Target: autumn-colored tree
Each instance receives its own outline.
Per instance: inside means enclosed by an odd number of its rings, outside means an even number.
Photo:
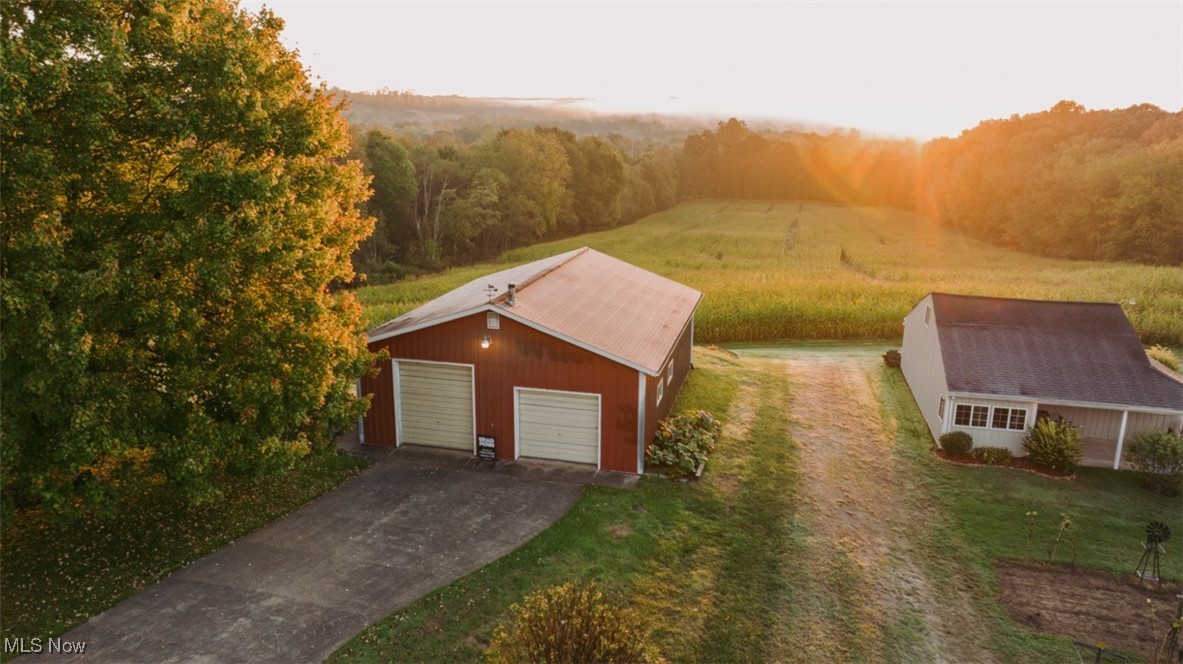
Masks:
[[[2,250],[2,492],[5,503],[67,508],[94,504],[139,480],[160,481],[197,500],[214,496],[221,475],[289,466],[355,420],[366,406],[350,389],[371,360],[358,334],[360,309],[350,296],[330,294],[329,283],[352,278],[349,256],[372,226],[356,211],[367,185],[358,165],[345,162],[346,127],[329,95],[311,85],[296,56],[278,41],[282,22],[265,10],[253,15],[228,0],[89,1],[85,2],[5,2],[2,13],[0,215]]]
[[[1167,265],[1183,265],[1183,112],[1168,112],[1146,103],[1124,109],[1091,111],[1074,102],[1061,101],[1047,111],[983,122],[954,139],[939,139],[925,144],[917,175],[918,208],[941,223],[992,243],[1038,254],[1064,258],[1127,261]]]

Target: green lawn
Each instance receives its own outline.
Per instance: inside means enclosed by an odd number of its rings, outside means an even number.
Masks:
[[[941,461],[927,451],[932,439],[924,426],[903,378],[898,372],[884,372],[885,405],[901,423],[901,454],[907,457],[925,483],[925,490],[946,508],[953,524],[973,539],[976,547],[993,560],[1024,560],[1027,556],[1025,515],[1029,510],[1038,512],[1033,538],[1032,559],[1046,561],[1063,513],[1069,517],[1078,530],[1077,565],[1131,575],[1141,555],[1145,524],[1153,519],[1167,523],[1174,532],[1183,532],[1183,501],[1178,497],[1162,496],[1140,487],[1136,474],[1097,468],[1078,468],[1076,480],[1054,479],[1015,469],[952,465]],[[1172,542],[1163,561],[1163,575],[1172,579],[1183,580],[1183,543]],[[1070,563],[1071,553],[1061,549],[1056,562]]]
[[[224,486],[225,500],[197,506],[154,493],[129,498],[121,510],[112,516],[90,516],[66,523],[36,511],[19,511],[3,524],[0,608],[3,618],[2,638],[57,636],[180,568],[299,507],[365,468],[365,461],[335,453],[317,454],[295,469],[255,481],[237,481]]]
[[[368,325],[383,322],[463,283],[500,269],[586,245],[704,291],[705,297],[696,317],[696,339],[703,343],[792,339],[899,338],[902,316],[929,291],[1051,299],[1077,299],[1114,302],[1135,299],[1125,310],[1145,342],[1183,346],[1183,268],[1058,260],[1037,257],[987,245],[939,227],[918,216],[897,209],[844,207],[811,202],[706,200],[687,203],[620,228],[512,250],[494,262],[450,270],[445,273],[359,290]],[[797,245],[786,250],[784,240],[786,230],[801,209]]]

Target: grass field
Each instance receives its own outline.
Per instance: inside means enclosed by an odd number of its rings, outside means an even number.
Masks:
[[[586,245],[697,288],[706,294],[696,319],[696,339],[702,342],[877,338],[897,338],[902,334],[901,319],[914,303],[930,291],[1046,299],[1073,299],[1114,302],[1135,299],[1124,307],[1144,342],[1183,346],[1183,268],[1053,260],[996,248],[941,228],[913,214],[890,208],[853,208],[814,203],[711,200],[687,203],[612,231],[589,234],[509,252],[494,263],[476,265],[388,285],[360,289],[367,325],[386,321],[465,282],[496,270]],[[796,245],[786,248],[786,230],[800,216]]]

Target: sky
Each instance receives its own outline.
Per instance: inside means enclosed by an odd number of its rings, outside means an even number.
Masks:
[[[396,90],[481,97],[586,98],[588,107],[606,111],[702,113],[751,119],[771,118],[856,128],[872,134],[923,137],[957,134],[983,120],[1048,109],[1061,99],[1072,99],[1091,109],[1150,103],[1169,110],[1183,110],[1183,2],[1137,3],[724,3],[439,3],[282,1],[242,3],[252,11],[265,4],[286,21],[283,42],[298,51],[315,78],[348,91]]]

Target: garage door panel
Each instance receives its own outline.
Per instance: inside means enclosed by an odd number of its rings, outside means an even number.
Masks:
[[[574,444],[585,444],[597,436],[598,428],[586,428],[568,427],[560,425],[528,424],[522,423],[521,428],[521,435],[533,444],[549,442],[570,442]]]
[[[532,408],[528,406],[522,408],[522,423],[551,424],[557,421],[574,426],[585,426],[589,428],[594,428],[600,425],[599,413],[586,413],[566,411],[544,411],[540,408]]]
[[[471,367],[467,365],[455,364],[447,364],[430,362],[406,360],[399,360],[403,375],[407,375],[432,379],[438,379],[442,376],[452,376],[458,379],[465,379],[471,375]]]
[[[598,410],[594,408],[588,410],[549,406],[536,405],[528,403],[523,403],[531,417],[542,419],[560,417],[567,419],[583,419],[592,421],[596,421],[598,414]]]
[[[598,403],[594,395],[578,395],[562,393],[551,393],[529,392],[522,391],[519,396],[520,403],[536,407],[556,409],[568,409],[594,412],[598,411]]]
[[[454,403],[449,403],[440,399],[420,397],[405,397],[402,402],[403,408],[408,408],[424,410],[428,409],[434,412],[443,412],[459,414],[466,413],[471,414],[471,408]],[[467,396],[466,399],[472,398]]]
[[[473,429],[472,372],[471,367],[406,361],[398,361],[400,432],[400,442],[472,451],[475,437]]]
[[[518,393],[517,431],[520,456],[593,464],[597,464],[599,455],[600,423],[599,400],[597,395],[563,393],[521,389]]]

